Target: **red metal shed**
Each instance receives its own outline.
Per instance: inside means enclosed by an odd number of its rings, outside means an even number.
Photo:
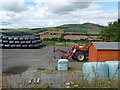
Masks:
[[[92,62],[96,62],[111,61],[117,61],[115,60],[120,61],[120,46],[119,48],[120,42],[94,42],[90,44],[92,45],[89,46],[89,61]]]

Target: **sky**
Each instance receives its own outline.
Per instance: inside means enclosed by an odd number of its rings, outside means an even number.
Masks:
[[[120,0],[8,0],[0,0],[0,28],[37,28],[50,27],[57,26],[65,24],[77,24],[88,23],[93,23],[105,26],[109,24],[107,23],[110,22],[117,20],[118,16],[118,1]]]

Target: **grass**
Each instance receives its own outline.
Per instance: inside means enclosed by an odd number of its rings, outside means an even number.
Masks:
[[[84,41],[57,41],[47,40],[43,40],[43,44],[47,46],[61,46],[70,47],[78,45],[86,45],[86,42]]]

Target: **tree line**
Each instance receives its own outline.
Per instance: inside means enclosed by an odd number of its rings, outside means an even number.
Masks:
[[[101,39],[107,40],[111,40],[113,42],[120,42],[120,19],[116,20],[118,21],[111,22],[107,25],[109,26],[107,26],[100,32],[99,37]]]

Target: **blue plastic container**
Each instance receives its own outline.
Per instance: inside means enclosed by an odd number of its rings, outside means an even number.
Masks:
[[[108,67],[106,63],[102,62],[88,62],[86,63],[83,64],[82,72],[83,70],[84,79],[85,79],[91,82],[93,80],[103,80],[108,79]]]
[[[120,61],[107,61],[105,62],[108,66],[109,72],[109,78],[112,79],[117,79],[117,81],[120,76]],[[119,72],[119,73],[118,74],[118,72]]]
[[[58,61],[58,65],[57,69],[60,70],[64,71],[67,70],[68,70],[69,63],[67,59],[59,59]]]

